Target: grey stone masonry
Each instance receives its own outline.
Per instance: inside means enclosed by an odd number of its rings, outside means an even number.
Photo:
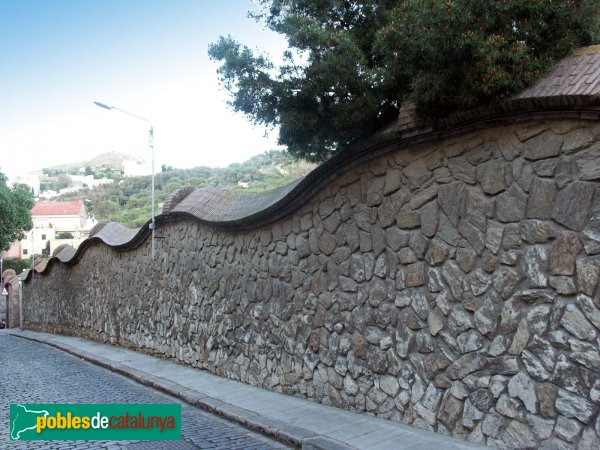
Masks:
[[[534,119],[494,126],[408,148],[389,147],[370,160],[342,170],[293,212],[271,223],[247,230],[226,231],[183,216],[160,225],[157,258],[151,261],[148,239],[127,250],[90,244],[76,264],[55,264],[47,274],[34,276],[24,287],[24,317],[27,328],[83,336],[156,354],[248,384],[500,448],[600,448],[600,300],[598,282],[600,271],[600,126],[597,121],[567,119]]]

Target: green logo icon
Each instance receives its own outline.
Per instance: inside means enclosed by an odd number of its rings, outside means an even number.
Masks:
[[[32,430],[35,430],[37,426],[37,418],[42,417],[47,418],[49,412],[45,410],[32,410],[28,409],[27,405],[22,405],[19,404],[15,405],[10,405],[10,436],[12,440],[17,440],[22,439],[21,437],[22,433]]]
[[[10,436],[12,440],[181,440],[181,404],[10,404]]]

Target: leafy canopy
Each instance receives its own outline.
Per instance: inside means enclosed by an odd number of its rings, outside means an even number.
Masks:
[[[30,212],[33,207],[34,203],[33,195],[29,186],[22,184],[14,184],[11,188],[7,184],[7,179],[5,175],[0,172],[0,251],[5,251],[9,249],[11,243],[24,238],[24,233],[33,227]]]
[[[221,63],[218,71],[222,85],[230,92],[232,109],[246,115],[256,124],[279,127],[279,143],[286,146],[292,155],[316,161],[323,160],[342,147],[367,134],[396,117],[401,103],[406,100],[414,101],[419,118],[432,119],[456,111],[502,100],[519,91],[540,77],[552,62],[567,55],[573,48],[597,42],[600,9],[598,0],[506,0],[484,1],[462,0],[369,0],[361,1],[307,0],[260,0],[261,9],[251,15],[272,30],[286,36],[289,48],[283,56],[283,63],[276,67],[268,58],[235,41],[231,36],[221,37],[209,47],[209,57]]]

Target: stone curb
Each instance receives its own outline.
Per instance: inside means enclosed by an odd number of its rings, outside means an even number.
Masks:
[[[58,343],[18,333],[8,332],[12,336],[44,344],[53,347],[89,362],[129,378],[137,382],[178,398],[193,406],[217,415],[251,430],[265,435],[284,444],[307,450],[358,450],[357,448],[337,440],[313,432],[309,430],[263,416],[258,413],[224,402],[216,398],[210,397],[166,379],[130,367],[124,364],[110,361],[66,344]]]

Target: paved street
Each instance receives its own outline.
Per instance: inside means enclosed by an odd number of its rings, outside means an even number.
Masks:
[[[257,449],[288,448],[276,442],[186,404],[182,404],[182,441],[9,441],[9,403],[175,403],[177,399],[137,383],[48,346],[0,333],[0,448],[17,449],[96,449],[100,448],[133,450],[188,449]]]

